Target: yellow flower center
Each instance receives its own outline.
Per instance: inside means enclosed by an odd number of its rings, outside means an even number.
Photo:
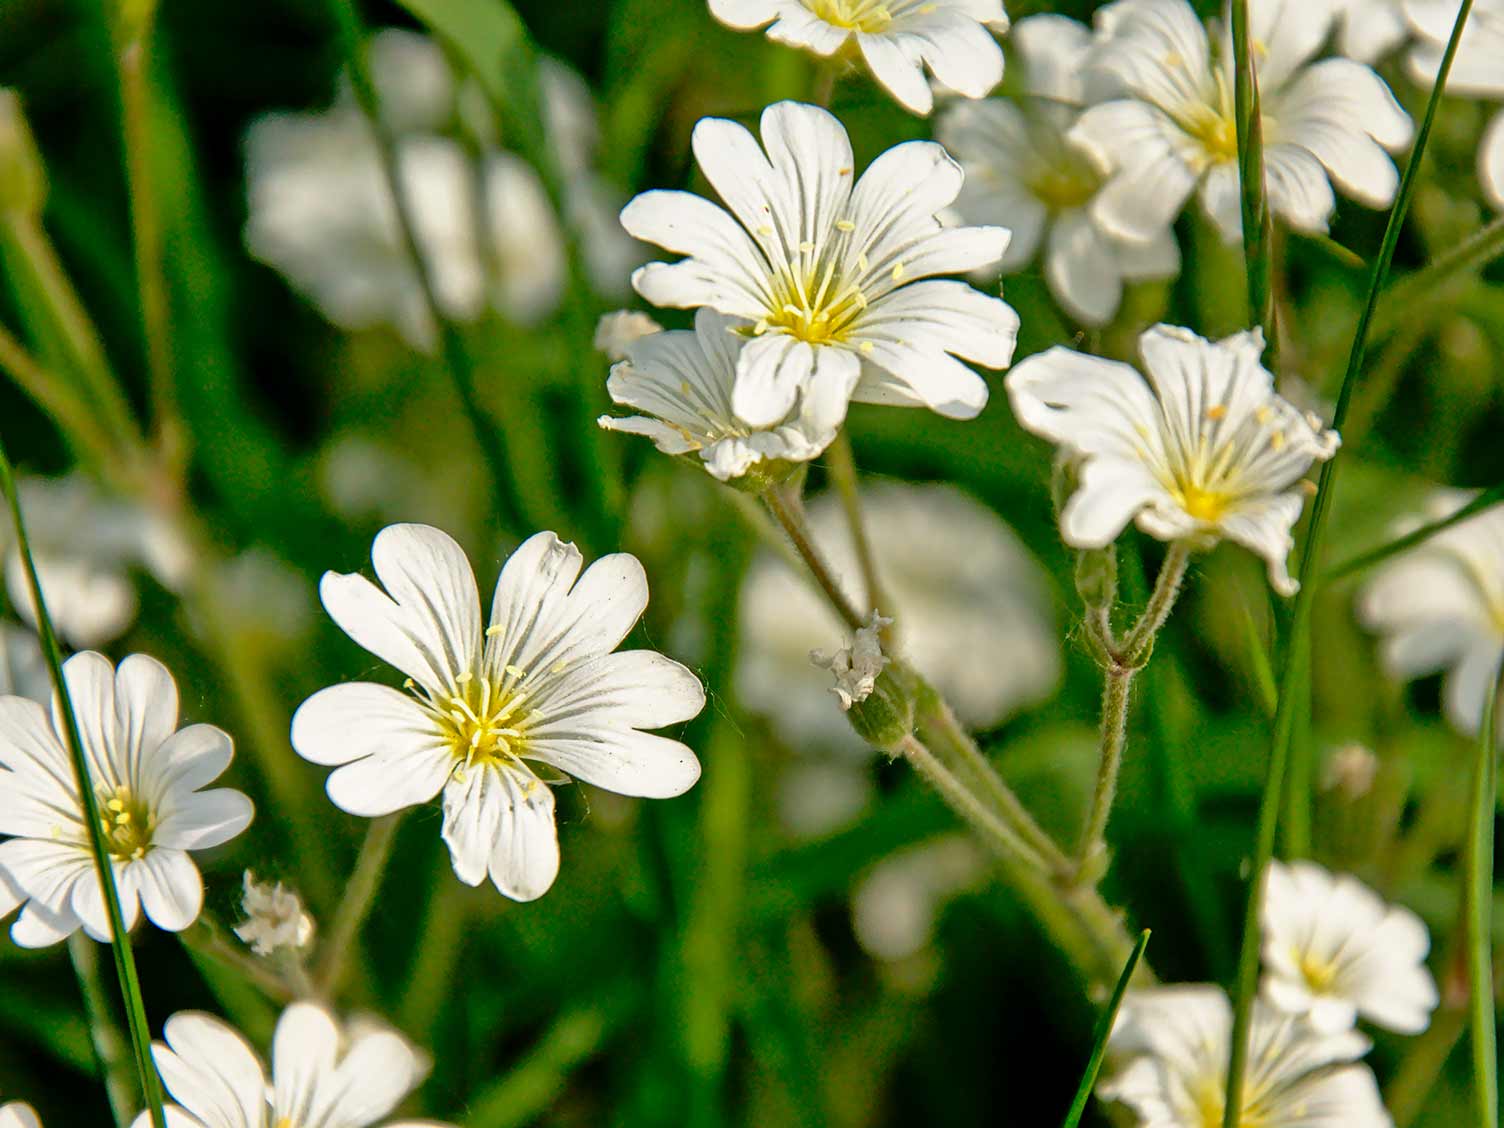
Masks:
[[[530,695],[520,688],[526,672],[514,666],[507,666],[499,683],[467,673],[460,676],[457,692],[434,702],[432,706],[459,769],[515,762],[522,754],[527,726],[534,714],[523,710]]]
[[[1322,994],[1328,991],[1336,981],[1338,968],[1336,964],[1309,953],[1302,953],[1299,959],[1300,972],[1310,990],[1315,994]]]
[[[893,19],[889,3],[884,0],[807,0],[807,5],[812,13],[820,19],[832,25],[864,33],[877,33],[886,29]]]
[[[1206,1077],[1194,1093],[1196,1128],[1222,1128],[1225,1103],[1225,1081],[1220,1078]],[[1245,1083],[1242,1115],[1237,1120],[1237,1128],[1268,1128],[1269,1120],[1257,1107],[1258,1101],[1250,1098],[1249,1089],[1253,1086],[1250,1081]]]
[[[1206,155],[1208,165],[1238,159],[1238,148],[1236,122],[1231,113],[1214,111],[1209,107],[1197,107],[1195,112],[1188,115],[1183,125],[1187,132],[1200,146]]]
[[[1056,212],[1082,207],[1090,200],[1100,186],[1100,179],[1085,161],[1070,160],[1067,154],[1061,154],[1068,159],[1040,169],[1030,180],[1029,186],[1035,197]]]
[[[1216,524],[1226,512],[1230,498],[1226,494],[1213,490],[1206,489],[1192,482],[1181,484],[1174,494],[1175,500],[1188,515],[1207,524]]]
[[[129,787],[121,786],[113,790],[101,791],[97,797],[98,811],[106,848],[112,856],[122,861],[139,860],[144,857],[151,845],[157,819],[143,801],[133,795]]]
[[[848,272],[847,255],[849,239],[855,227],[848,220],[837,221],[834,234],[819,247],[809,241],[798,245],[788,264],[779,269],[771,280],[767,298],[768,313],[751,328],[756,337],[775,329],[814,345],[844,342],[869,303],[860,283],[870,266],[864,254],[855,256],[855,277]],[[897,261],[888,271],[895,285],[904,279],[904,265]]]

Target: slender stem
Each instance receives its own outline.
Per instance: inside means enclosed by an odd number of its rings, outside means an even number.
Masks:
[[[1285,658],[1264,792],[1261,801],[1254,855],[1243,923],[1224,1111],[1224,1128],[1238,1128],[1249,1052],[1253,1002],[1258,990],[1264,874],[1273,853],[1286,766],[1295,725],[1295,680],[1302,668],[1296,656],[1303,652],[1310,629],[1317,563],[1341,452],[1322,465],[1299,573],[1301,586],[1295,604]],[[1443,91],[1474,0],[1462,0],[1444,55],[1371,272],[1366,302],[1356,328],[1352,348],[1334,409],[1332,429],[1339,431],[1348,413],[1358,373],[1362,370],[1370,325],[1416,185],[1425,150]]]
[[[1368,551],[1349,558],[1325,571],[1317,582],[1323,585],[1334,583],[1425,542],[1437,534],[1504,500],[1504,482],[1482,492],[1456,511],[1446,517],[1426,524],[1404,535]]]
[[[1093,1048],[1073,1102],[1063,1123],[1063,1128],[1076,1128],[1084,1112],[1097,1078],[1120,1006],[1132,980],[1134,971],[1148,944],[1151,932],[1146,928],[1141,933],[1127,961],[1107,1006],[1099,1018],[1094,1033]]]
[[[202,916],[192,927],[178,934],[179,941],[190,953],[228,967],[271,999],[284,1004],[306,994],[298,989],[269,964],[250,955],[225,936],[218,926],[209,924]]]
[[[1423,268],[1398,280],[1383,293],[1374,321],[1373,333],[1381,335],[1409,319],[1416,301],[1422,300],[1453,275],[1465,270],[1482,266],[1504,253],[1504,215],[1480,228],[1460,243],[1439,255]]]
[[[328,997],[337,993],[352,950],[358,943],[360,928],[373,906],[383,872],[390,858],[401,816],[397,813],[374,819],[371,823],[343,897],[322,943],[323,952],[315,976],[315,985],[319,994]]]
[[[1464,908],[1470,1000],[1469,1006],[1475,1106],[1478,1128],[1495,1128],[1499,1122],[1497,1037],[1492,966],[1492,903],[1495,804],[1497,792],[1496,711],[1499,689],[1497,672],[1485,702],[1473,777],[1468,844],[1466,849]]]
[[[1139,667],[1146,661],[1156,638],[1174,606],[1179,594],[1189,562],[1191,550],[1185,541],[1175,541],[1169,546],[1144,610],[1123,641],[1120,656],[1123,664]]]
[[[49,614],[32,554],[11,464],[0,442],[0,485],[8,500],[19,549],[36,612],[37,627],[68,746],[83,819],[88,831],[92,855],[110,926],[112,946],[142,1093],[154,1128],[166,1128],[160,1082],[152,1061],[150,1033],[129,935],[126,930],[112,862],[104,840],[96,797],[76,716],[63,673],[61,651]]]
[[[1234,56],[1234,96],[1241,195],[1241,216],[1250,313],[1254,321],[1263,328],[1266,342],[1267,363],[1272,370],[1277,364],[1278,338],[1272,280],[1273,241],[1271,216],[1268,205],[1263,159],[1262,114],[1249,25],[1248,0],[1231,0],[1231,33]]]
[[[1101,716],[1101,747],[1097,774],[1087,818],[1083,826],[1075,867],[1075,881],[1080,882],[1095,881],[1105,869],[1104,861],[1106,853],[1105,834],[1114,802],[1124,747],[1134,668],[1114,666],[1107,671],[1104,682]]]
[[[67,941],[69,955],[79,984],[97,1063],[117,1128],[124,1128],[131,1123],[135,1088],[133,1080],[134,1066],[130,1058],[129,1043],[111,1011],[109,999],[103,983],[97,952],[93,941],[81,933],[74,933]]]
[[[104,470],[119,456],[114,441],[93,416],[76,391],[39,363],[5,327],[0,326],[0,371],[6,374],[52,418],[76,452],[85,455]]]
[[[847,428],[842,427],[826,452],[826,463],[839,497],[862,574],[868,609],[885,611],[891,616],[896,610],[884,590],[863,517],[856,466]]]
[[[523,516],[500,429],[485,415],[477,394],[473,361],[455,324],[442,312],[430,266],[419,244],[413,206],[402,176],[395,138],[381,116],[378,98],[365,55],[365,31],[353,0],[327,0],[336,22],[354,93],[375,139],[386,186],[392,200],[405,252],[415,273],[429,318],[439,335],[443,358],[465,416],[473,432],[489,472],[497,518],[504,527],[522,526]]]
[[[811,537],[803,513],[803,507],[796,493],[783,487],[774,486],[763,493],[763,499],[769,511],[778,522],[833,607],[849,628],[855,630],[865,627],[867,620],[848,599]]]
[[[416,957],[407,977],[407,985],[398,1010],[402,1027],[420,1037],[430,1030],[438,1016],[446,996],[445,987],[452,978],[454,967],[462,953],[470,902],[466,895],[470,891],[449,872],[449,861],[446,856],[438,867],[443,870],[432,888],[422,924],[417,934],[419,938]]]

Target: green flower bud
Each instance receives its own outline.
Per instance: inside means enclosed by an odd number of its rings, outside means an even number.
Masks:
[[[917,687],[913,675],[898,663],[890,663],[876,678],[872,691],[863,699],[852,704],[847,714],[852,727],[865,741],[887,752],[896,754],[905,739],[913,733],[915,720]]]

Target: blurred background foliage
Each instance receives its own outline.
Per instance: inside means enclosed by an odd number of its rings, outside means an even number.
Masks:
[[[434,1070],[413,1107],[479,1128],[533,1124],[720,1125],[1052,1124],[1066,1109],[1088,1047],[1095,1006],[1021,906],[984,872],[941,897],[932,933],[915,952],[872,953],[853,924],[852,894],[885,858],[959,830],[951,814],[899,764],[855,761],[872,793],[813,837],[788,826],[778,798],[812,752],[737,702],[738,585],[758,542],[724,488],[638,442],[594,433],[608,364],[590,345],[595,316],[615,306],[576,270],[561,312],[528,328],[492,317],[465,329],[482,405],[506,440],[526,519],[498,528],[485,466],[441,362],[384,330],[343,333],[244,248],[246,129],[262,114],[329,106],[343,63],[331,9],[307,0],[222,5],[167,1],[157,15],[149,77],[178,395],[189,441],[191,501],[226,567],[180,599],[143,577],[138,625],[110,650],[159,655],[180,679],[187,718],[218,723],[238,739],[231,782],[257,797],[258,821],[206,864],[209,918],[187,940],[144,928],[137,938],[152,1026],[186,1006],[221,1011],[264,1045],[277,1006],[216,953],[237,917],[241,870],[288,882],[326,922],[366,829],[323,799],[322,770],[296,759],[284,738],[292,708],[314,689],[373,667],[318,611],[314,586],[323,569],[360,570],[375,530],[396,519],[439,524],[468,547],[486,588],[505,553],[536,527],[551,527],[593,556],[622,547],[645,560],[654,596],[639,636],[697,668],[711,703],[685,734],[706,765],[702,784],[677,801],[643,805],[574,786],[560,794],[565,865],[554,891],[528,907],[455,882],[430,808],[408,816],[341,1002],[387,1015],[434,1055]],[[1201,559],[1138,694],[1106,895],[1155,934],[1148,956],[1162,978],[1229,980],[1268,733],[1257,650],[1280,624],[1257,562],[1226,548]],[[1319,791],[1316,853],[1420,911],[1432,929],[1444,1009],[1420,1043],[1382,1038],[1373,1061],[1383,1083],[1406,1086],[1412,1124],[1459,1124],[1467,1085],[1460,1053],[1432,1088],[1423,1055],[1443,1059],[1462,1022],[1455,985],[1456,850],[1466,793],[1468,745],[1439,721],[1435,678],[1402,691],[1379,675],[1371,640],[1353,622],[1351,582],[1327,589],[1316,606],[1314,744],[1300,759],[1318,774],[1330,750],[1356,740],[1377,751],[1380,774],[1362,797]],[[1504,276],[1496,266],[1383,312],[1345,440],[1350,450],[1328,537],[1334,560],[1374,544],[1437,483],[1479,488],[1504,480],[1499,383],[1504,336]],[[809,95],[813,71],[806,57],[714,25],[702,0],[517,0],[515,10],[536,48],[565,60],[590,83],[600,118],[599,171],[621,192],[695,184],[688,132],[707,113],[750,120],[767,101]],[[0,0],[0,84],[18,89],[48,172],[45,226],[138,410],[148,403],[114,70],[101,0]],[[957,424],[923,412],[854,407],[850,427],[860,468],[871,479],[953,482],[1008,521],[1049,573],[1067,661],[1058,692],[983,735],[985,747],[1047,825],[1071,839],[1091,779],[1099,677],[1074,635],[1071,563],[1054,532],[1046,446],[1021,432],[998,393],[978,421]],[[77,986],[62,952],[24,953],[0,938],[0,1094],[32,1101],[50,1126],[106,1123]],[[1186,268],[1175,282],[1135,286],[1113,326],[1085,337],[1054,307],[1035,266],[1003,287],[1022,317],[1019,357],[1063,341],[1126,357],[1140,328],[1162,318],[1218,336],[1246,323],[1242,264],[1192,209],[1179,223]],[[1316,405],[1336,390],[1366,274],[1326,242],[1281,235],[1284,391]],[[1482,107],[1447,101],[1395,268],[1403,275],[1484,224],[1472,164]],[[69,445],[44,412],[8,383],[0,387],[0,427],[16,461],[34,475],[68,470]],[[835,93],[860,161],[928,129],[856,77]],[[413,12],[495,13],[502,0],[363,5],[369,26],[421,27]],[[1343,202],[1330,238],[1366,260],[1378,243],[1383,216]],[[0,324],[24,324],[26,295],[8,242]],[[1390,62],[1382,70],[1413,115],[1425,96]],[[531,81],[525,68],[488,76],[502,85]]]

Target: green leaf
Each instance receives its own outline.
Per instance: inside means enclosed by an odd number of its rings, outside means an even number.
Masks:
[[[1147,946],[1151,932],[1146,928],[1141,933],[1127,961],[1107,1006],[1100,1017],[1095,1030],[1093,1048],[1072,1105],[1063,1122],[1063,1128],[1077,1128],[1095,1084],[1117,1015],[1136,968]]]

